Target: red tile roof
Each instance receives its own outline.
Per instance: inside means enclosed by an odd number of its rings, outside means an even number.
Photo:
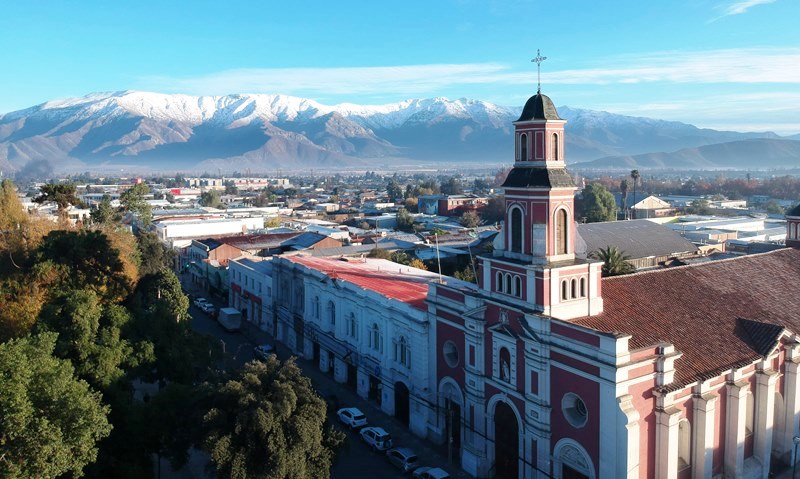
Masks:
[[[367,258],[363,261],[343,261],[338,259],[318,257],[296,256],[286,256],[285,259],[325,273],[329,277],[349,282],[367,290],[373,291],[386,297],[406,303],[415,308],[422,310],[428,309],[424,304],[428,291],[428,283],[438,276],[431,273],[384,260]]]
[[[800,249],[784,248],[772,252],[707,263],[603,279],[602,288],[605,312],[597,316],[580,318],[571,322],[602,331],[629,334],[631,349],[650,346],[663,341],[671,343],[684,355],[676,363],[675,387],[716,376],[725,370],[747,364],[759,358],[767,349],[763,343],[777,339],[774,328],[758,328],[743,320],[765,323],[800,333],[800,297],[797,286],[800,282]],[[767,335],[771,337],[752,337]]]

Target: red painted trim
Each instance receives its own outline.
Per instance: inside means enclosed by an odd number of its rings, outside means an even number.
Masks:
[[[560,336],[566,337],[598,348],[600,344],[600,338],[598,336],[561,325],[554,322],[551,325],[551,332]]]
[[[463,294],[451,290],[437,285],[436,293],[437,291],[437,295],[459,302],[464,303],[465,299]]]
[[[581,371],[597,376],[599,373],[599,367],[588,364],[584,362],[556,352],[551,352],[551,360],[574,368]]]

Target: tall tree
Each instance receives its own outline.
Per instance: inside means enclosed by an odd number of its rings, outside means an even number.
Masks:
[[[628,195],[629,183],[627,179],[622,179],[620,183],[620,187],[622,203],[622,207],[625,219],[628,219],[627,199]]]
[[[202,192],[199,202],[202,206],[213,208],[221,208],[222,204],[220,194],[217,190],[212,189]]]
[[[225,383],[212,394],[212,406],[203,419],[208,431],[204,443],[216,468],[218,476],[245,479],[311,478],[328,477],[336,450],[345,440],[344,434],[331,428],[325,428],[326,404],[316,393],[307,377],[303,376],[293,360],[282,363],[273,355],[265,361],[247,363],[239,375]]]
[[[124,210],[136,214],[144,227],[148,227],[152,221],[152,208],[146,199],[146,195],[150,193],[150,188],[143,182],[134,185],[125,191],[120,196],[120,202]]]
[[[612,221],[616,219],[616,213],[617,209],[614,197],[605,187],[598,183],[590,183],[583,189],[582,196],[583,216],[585,216],[588,222],[595,222]]]
[[[390,201],[394,201],[399,198],[403,196],[403,190],[401,186],[394,181],[396,180],[390,180],[387,185],[387,194],[390,200]]]
[[[56,334],[47,334],[0,343],[0,436],[0,477],[18,479],[37,478],[57,478],[70,474],[74,477],[80,477],[85,466],[97,458],[97,442],[109,434],[111,427],[107,418],[110,409],[102,404],[100,394],[90,389],[87,383],[76,378],[70,362],[52,357],[56,339]]]
[[[463,193],[463,186],[460,180],[456,177],[450,177],[442,183],[440,188],[441,194],[448,195],[458,195]]]
[[[141,232],[137,236],[137,247],[141,260],[139,270],[140,276],[156,273],[164,269],[170,269],[173,265],[174,251],[163,244],[154,232]]]
[[[631,170],[630,176],[633,181],[633,201],[631,207],[634,208],[633,212],[631,217],[635,219],[636,217],[635,213],[636,197],[636,188],[640,178],[640,174],[638,169]]]
[[[602,248],[591,253],[590,257],[603,261],[602,276],[613,276],[627,274],[635,272],[635,268],[627,260],[631,259],[615,247],[613,246],[608,246],[604,249]]]
[[[59,217],[66,218],[66,211],[69,206],[80,204],[80,200],[76,195],[76,187],[74,183],[49,183],[40,186],[40,195],[34,198],[33,202],[40,203],[54,202],[57,205]]]
[[[475,211],[465,211],[462,215],[459,221],[461,225],[467,228],[474,228],[480,225],[480,218],[479,214]]]
[[[90,215],[94,224],[101,224],[103,225],[115,222],[119,220],[117,212],[114,209],[111,203],[111,196],[105,193],[102,197],[100,202]]]
[[[408,211],[404,208],[400,208],[396,214],[396,219],[397,229],[404,231],[411,231],[413,226],[413,218]]]

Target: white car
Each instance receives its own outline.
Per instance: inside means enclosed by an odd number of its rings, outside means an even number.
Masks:
[[[451,476],[447,472],[440,468],[435,468],[424,466],[425,467],[420,467],[413,472],[413,478],[418,479],[450,479]]]
[[[194,300],[194,305],[199,308],[201,308],[203,304],[209,304],[207,300],[205,298],[199,297]]]
[[[360,432],[361,440],[370,446],[373,451],[383,451],[391,448],[393,443],[391,435],[381,427],[364,427]]]
[[[198,306],[202,311],[206,313],[211,314],[215,311],[215,307],[210,303],[202,303]]]
[[[367,425],[367,420],[365,415],[357,408],[342,408],[337,411],[337,414],[340,421],[353,429],[363,427]]]

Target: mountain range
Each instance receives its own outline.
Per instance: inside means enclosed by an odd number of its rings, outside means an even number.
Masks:
[[[221,96],[196,96],[130,91],[97,93],[78,98],[53,101],[0,116],[0,170],[22,173],[50,168],[59,171],[126,169],[132,171],[260,171],[316,169],[331,171],[346,168],[398,168],[428,164],[457,167],[460,162],[473,166],[510,164],[513,157],[512,122],[518,118],[522,107],[505,107],[478,100],[437,98],[409,100],[385,105],[339,104],[331,107],[308,99],[280,95],[244,94]],[[584,166],[609,167],[710,168],[741,167],[756,152],[769,161],[756,164],[760,167],[794,166],[800,163],[799,143],[772,133],[743,133],[699,128],[685,123],[627,116],[563,106],[558,108],[560,116],[567,120],[567,163],[591,162]]]

